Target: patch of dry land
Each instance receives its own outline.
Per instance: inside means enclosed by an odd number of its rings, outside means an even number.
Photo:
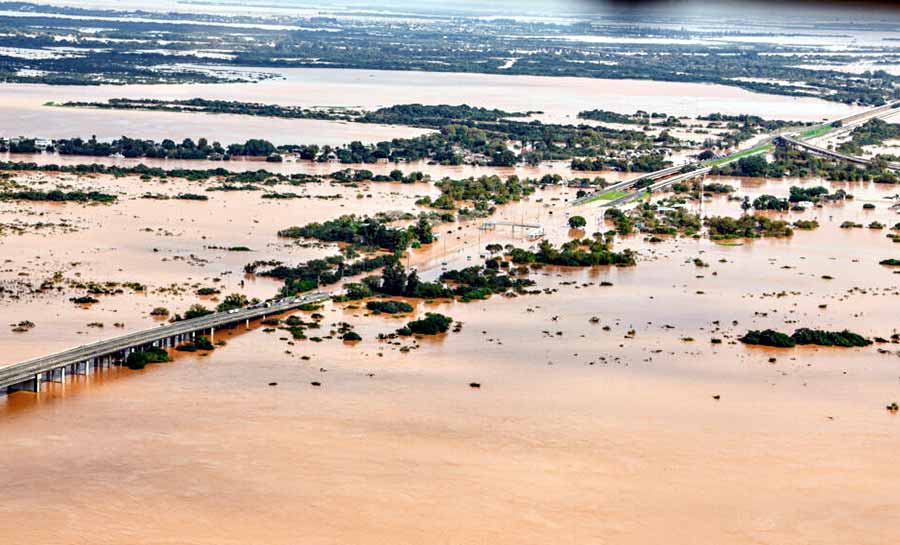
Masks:
[[[411,299],[412,314],[371,314],[363,301],[329,302],[317,311],[297,311],[298,319],[321,324],[298,339],[276,326],[256,323],[215,336],[226,343],[213,351],[173,352],[173,361],[136,371],[122,367],[48,386],[39,396],[21,391],[0,398],[0,482],[4,483],[0,528],[19,530],[27,543],[357,544],[482,543],[884,544],[900,542],[897,450],[899,417],[884,407],[900,398],[900,375],[897,268],[878,263],[900,255],[900,246],[887,237],[900,218],[893,209],[895,185],[727,178],[739,196],[787,195],[790,185],[844,189],[856,198],[795,212],[765,212],[773,219],[819,221],[817,230],[794,229],[793,236],[712,242],[707,236],[615,236],[613,250],[638,252],[635,267],[539,268],[527,272],[535,292],[469,302]],[[348,214],[425,211],[416,201],[441,195],[433,182],[338,184],[323,182],[273,188],[302,198],[266,199],[261,191],[205,191],[218,182],[18,173],[9,179],[28,188],[97,191],[116,196],[115,203],[0,201],[0,224],[19,226],[0,231],[1,365],[158,324],[153,308],[182,312],[195,303],[213,307],[229,293],[269,299],[282,287],[275,279],[244,275],[250,261],[281,260],[289,265],[338,253],[335,245],[276,237],[278,230]],[[572,208],[576,190],[552,185],[496,210],[492,219],[542,224],[554,245],[614,228],[599,203]],[[449,270],[482,264],[486,244],[538,247],[519,230],[482,231],[474,221],[434,224],[439,241],[411,250],[405,261],[428,281]],[[737,340],[749,330],[793,331],[802,327],[853,331],[878,342],[863,348],[749,346]],[[428,311],[451,316],[457,324],[445,335],[378,340]],[[703,203],[703,215],[740,217],[740,201],[714,195]],[[344,343],[337,332],[346,321],[363,340]],[[567,216],[585,216],[585,233],[569,231]],[[80,306],[70,300],[89,294],[99,302]],[[186,194],[206,195],[208,200],[174,198]]]

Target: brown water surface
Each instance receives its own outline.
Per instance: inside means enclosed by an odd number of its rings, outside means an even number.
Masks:
[[[896,223],[900,218],[890,207],[896,187],[876,184],[828,184],[820,180],[722,180],[747,195],[786,194],[790,184],[847,188],[857,199],[779,217],[820,220],[821,228],[783,240],[753,240],[734,247],[683,237],[652,245],[636,234],[616,244],[641,252],[636,268],[542,269],[531,277],[556,293],[465,303],[416,303],[416,314],[437,310],[463,322],[462,331],[433,339],[403,340],[400,346],[375,340],[405,323],[408,317],[371,316],[349,304],[326,304],[321,337],[346,321],[365,339],[354,346],[332,339],[287,342],[285,331],[266,333],[259,325],[222,334],[228,346],[137,371],[118,369],[52,386],[38,396],[21,392],[0,398],[0,482],[4,483],[0,528],[28,529],[26,542],[37,544],[554,543],[888,544],[900,539],[900,505],[890,484],[899,478],[897,419],[883,408],[900,397],[900,363],[894,343],[860,349],[799,348],[786,350],[752,348],[734,341],[748,329],[818,327],[888,337],[897,330],[898,275],[877,261],[900,254],[883,230],[838,228],[842,221]],[[27,334],[0,330],[4,364],[118,333],[111,322],[123,320],[128,331],[152,325],[148,311],[159,304],[178,311],[199,300],[192,288],[220,278],[224,293],[241,290],[242,266],[250,260],[280,258],[290,263],[333,253],[335,248],[305,248],[275,237],[277,229],[352,213],[414,209],[418,196],[438,194],[431,184],[370,184],[356,189],[319,184],[276,189],[343,199],[266,200],[251,192],[209,192],[209,202],[139,199],[144,192],[202,192],[203,183],[21,174],[16,179],[37,187],[91,187],[119,193],[120,203],[99,206],[0,203],[0,222],[70,223],[76,231],[34,229],[0,236],[0,285],[10,288],[39,283],[59,270],[67,278],[145,282],[148,294],[107,296],[87,310],[67,301],[78,289],[1,300],[5,324],[30,318],[37,326]],[[505,229],[484,233],[474,223],[436,227],[440,241],[410,256],[425,278],[477,261],[486,242],[535,244]],[[599,205],[567,209],[575,190],[552,187],[498,211],[495,218],[542,223],[553,242],[567,240],[566,214],[583,214],[591,231],[607,229]],[[270,297],[279,286],[265,279],[246,279],[244,294]],[[740,214],[738,202],[717,198],[705,202],[706,214]],[[246,245],[254,252],[229,252],[208,247]],[[158,291],[175,282],[182,293]],[[102,332],[85,324],[104,321]],[[711,266],[698,269],[695,256]]]
[[[283,78],[251,84],[202,84],[103,86],[52,86],[32,84],[0,84],[0,136],[31,136],[54,138],[97,135],[101,140],[125,136],[160,140],[204,137],[224,143],[241,142],[250,138],[265,138],[276,144],[342,144],[355,140],[373,142],[422,134],[418,129],[308,120],[291,120],[225,115],[53,108],[44,106],[47,102],[104,101],[110,98],[151,98],[170,99],[205,98],[309,106],[337,106],[371,109],[398,104],[468,104],[517,112],[542,111],[538,118],[547,122],[575,123],[579,111],[600,108],[630,114],[639,109],[689,117],[713,112],[760,115],[764,117],[808,121],[839,118],[864,109],[816,99],[759,94],[733,87],[707,84],[604,79],[390,71],[316,69],[280,69]]]

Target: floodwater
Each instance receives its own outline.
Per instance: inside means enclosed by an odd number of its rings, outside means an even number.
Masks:
[[[47,102],[104,101],[110,98],[152,98],[169,99],[206,98],[308,106],[339,106],[370,109],[398,104],[470,104],[516,112],[543,111],[537,118],[548,122],[575,123],[579,111],[601,108],[627,114],[640,109],[690,117],[713,112],[756,114],[767,118],[809,121],[840,118],[863,109],[817,99],[760,94],[722,85],[626,80],[390,71],[312,69],[279,69],[284,78],[252,83],[106,86],[52,86],[32,84],[0,84],[0,135],[57,138],[95,135],[102,140],[125,136],[160,140],[204,137],[226,143],[264,137],[276,144],[342,144],[354,140],[373,142],[422,134],[418,129],[311,120],[291,120],[224,115],[56,108],[44,106]]]
[[[0,481],[6,484],[0,504],[0,528],[27,528],[29,544],[175,544],[579,543],[882,544],[900,540],[900,505],[890,484],[899,478],[897,420],[883,406],[900,398],[897,345],[857,349],[758,349],[734,342],[746,329],[817,327],[888,337],[897,330],[897,275],[877,262],[900,253],[883,230],[838,228],[844,220],[893,226],[900,218],[891,208],[897,188],[878,184],[829,184],[816,180],[722,180],[747,195],[786,195],[789,185],[827,185],[854,193],[855,200],[782,216],[820,220],[821,228],[783,240],[755,240],[732,246],[681,237],[652,245],[636,234],[617,243],[642,254],[636,268],[544,269],[531,275],[540,286],[557,292],[468,303],[416,303],[416,314],[437,310],[463,322],[462,331],[433,339],[401,341],[412,350],[375,340],[409,319],[367,315],[350,304],[326,304],[321,335],[348,321],[364,339],[354,346],[332,339],[287,342],[285,333],[241,328],[222,335],[228,344],[209,355],[178,355],[174,362],[136,371],[117,369],[51,387],[39,396],[21,392],[0,398]],[[209,202],[138,199],[144,193],[201,192],[204,184],[143,182],[133,178],[16,175],[33,186],[92,187],[120,193],[120,203],[101,206],[0,203],[0,223],[69,223],[74,229],[0,235],[2,286],[37,285],[58,270],[67,278],[145,282],[149,294],[104,296],[88,310],[67,301],[78,289],[2,300],[5,323],[31,319],[37,326],[28,333],[0,332],[4,364],[117,333],[111,322],[124,321],[127,331],[152,325],[148,311],[159,304],[178,311],[199,300],[193,286],[223,284],[223,293],[238,291],[244,262],[277,257],[292,262],[332,254],[334,248],[303,248],[275,237],[276,230],[353,211],[414,210],[417,196],[437,194],[430,184],[366,184],[357,189],[319,184],[275,189],[323,196],[341,193],[343,199],[266,200],[251,192],[209,192]],[[440,241],[411,255],[425,278],[474,262],[486,242],[534,244],[508,231],[481,232],[475,223],[437,226]],[[548,187],[525,201],[498,209],[496,219],[542,222],[554,243],[572,236],[564,222],[575,190]],[[738,202],[719,197],[705,202],[706,214],[739,214]],[[271,296],[278,288],[275,282],[247,279],[246,295]],[[577,208],[588,220],[588,232],[610,228],[600,223],[602,207]],[[209,249],[244,244],[252,253]],[[104,321],[103,332],[87,324]],[[182,290],[158,291],[174,283]]]
[[[603,177],[611,181],[626,176],[635,176],[639,174],[614,171],[576,171],[570,168],[570,161],[544,162],[536,166],[520,164],[513,167],[494,167],[475,165],[443,165],[422,161],[395,163],[390,162],[346,164],[334,161],[318,162],[299,160],[286,160],[280,163],[270,163],[261,158],[236,158],[226,161],[107,157],[73,156],[47,152],[31,154],[0,152],[0,161],[35,163],[39,165],[73,165],[96,164],[126,168],[141,165],[166,169],[212,169],[223,168],[231,172],[242,172],[264,170],[274,173],[288,175],[293,174],[328,175],[347,168],[368,170],[377,175],[387,175],[398,169],[405,173],[419,171],[429,175],[434,179],[449,177],[455,179],[492,175],[505,176],[516,175],[522,178],[539,178],[546,174],[557,174],[566,179]],[[680,152],[669,157],[674,161],[684,161],[684,154]]]

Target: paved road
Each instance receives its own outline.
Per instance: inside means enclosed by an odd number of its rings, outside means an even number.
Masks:
[[[142,346],[177,335],[183,335],[236,323],[290,310],[305,304],[319,302],[331,298],[329,293],[319,292],[304,296],[272,302],[268,307],[261,305],[232,312],[221,312],[194,319],[177,322],[96,342],[42,357],[0,368],[0,391],[12,385],[33,379],[37,373],[42,373],[95,358],[121,352],[129,348]]]
[[[807,150],[815,154],[857,164],[868,165],[873,162],[869,159],[843,154],[837,151],[831,150],[803,141],[788,136],[784,136],[780,139],[789,145]],[[886,167],[893,170],[900,170],[900,163],[888,162]]]
[[[684,165],[677,165],[649,173],[646,173],[639,176],[608,186],[600,191],[595,192],[577,199],[571,203],[572,206],[581,204],[598,198],[608,193],[630,189],[641,180],[646,179],[656,180],[679,172]]]
[[[648,178],[660,181],[645,188],[652,192],[672,185],[676,183],[704,175],[710,172],[712,168],[701,163],[691,163],[695,170],[682,174],[677,174],[684,166],[671,167],[633,179],[618,183],[603,190],[573,201],[572,205],[583,204],[609,192],[630,189],[641,179]],[[833,134],[837,131],[845,131],[850,130],[874,118],[886,118],[900,113],[900,108],[893,107],[899,103],[892,103],[833,121],[831,123],[841,123],[841,127],[827,133]],[[859,164],[869,164],[871,160],[841,154],[798,139],[787,132],[774,135],[769,139],[754,145],[759,146],[780,138],[789,144],[804,148],[815,153]],[[603,206],[610,207],[618,206],[638,199],[645,191],[638,191],[607,202]],[[730,160],[715,162],[719,166],[733,162],[749,155],[743,155],[741,151],[733,153]],[[900,163],[888,163],[888,168],[895,170],[900,170]],[[754,154],[765,153],[761,150]]]

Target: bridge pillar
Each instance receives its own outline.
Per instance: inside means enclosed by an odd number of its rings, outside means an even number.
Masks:
[[[9,386],[5,389],[7,392],[26,391],[36,393],[40,393],[41,389],[41,384],[43,381],[43,373],[38,373],[33,378],[23,382]]]
[[[250,322],[249,318],[247,319],[246,320],[246,329],[249,329],[250,327]]]
[[[211,328],[210,329],[210,342],[214,342],[214,340],[215,328],[213,327]]]
[[[46,381],[51,382],[56,382],[64,384],[66,381],[66,377],[67,367],[65,366],[50,370],[47,374],[48,376]]]

